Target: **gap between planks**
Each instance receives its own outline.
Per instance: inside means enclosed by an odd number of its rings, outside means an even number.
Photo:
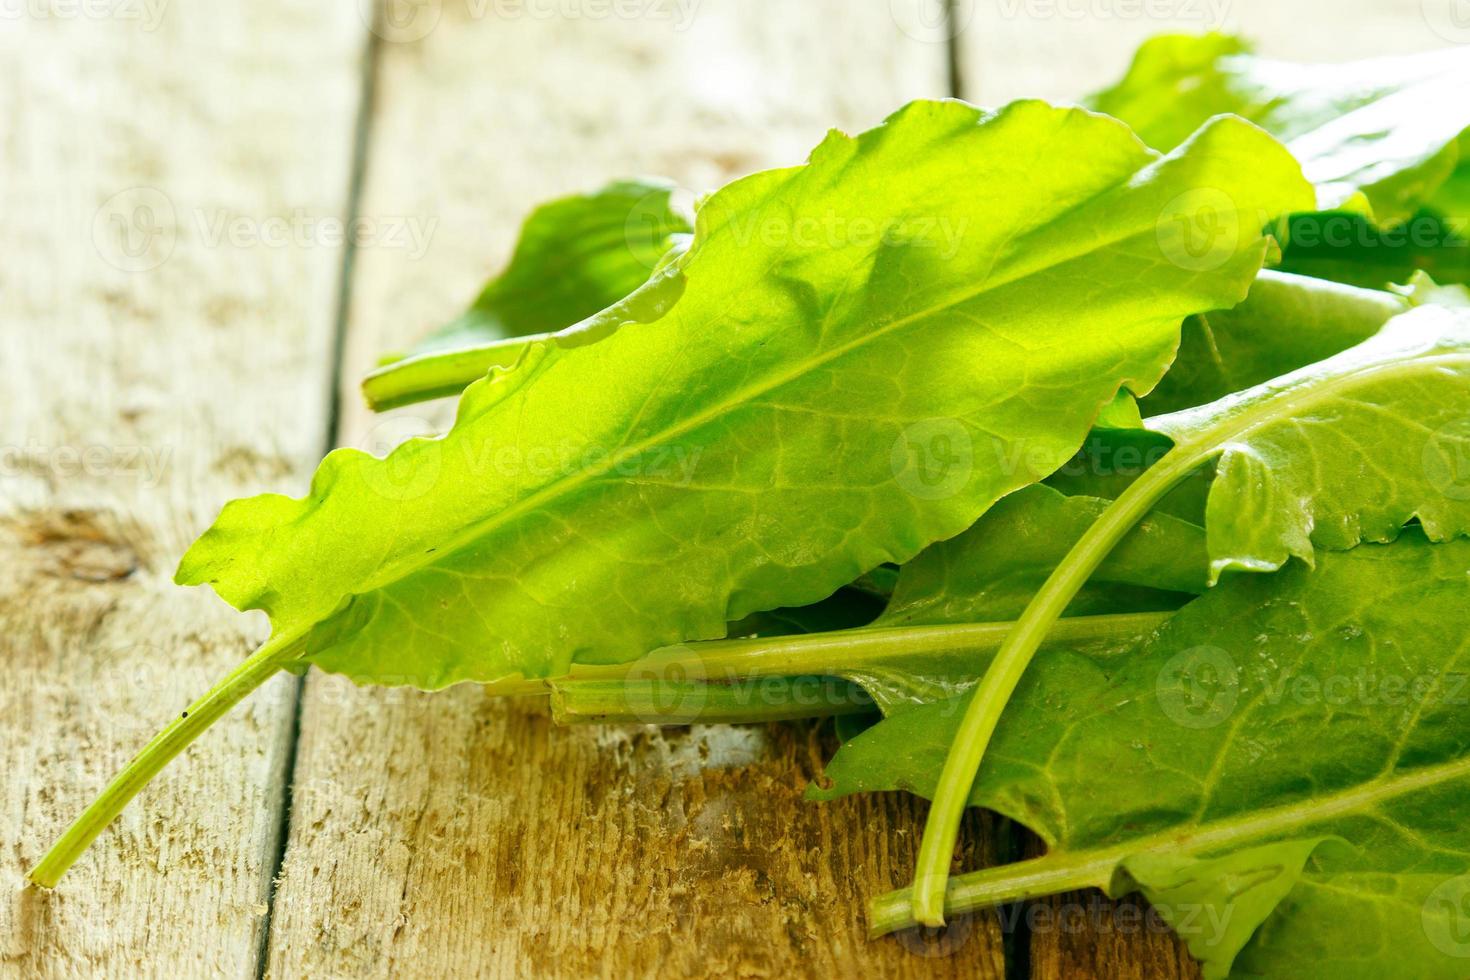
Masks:
[[[817,752],[809,729],[790,726],[685,735],[549,730],[544,716],[463,689],[431,695],[354,689],[318,673],[307,682],[287,848],[273,912],[268,972],[378,975],[412,961],[416,970],[611,972],[698,972],[695,963],[811,970],[816,962],[899,975],[1003,974],[992,921],[977,917],[968,950],[946,962],[915,957],[897,942],[866,944],[861,938],[861,901],[890,871],[907,876],[922,808],[899,798],[824,809],[799,803],[799,787]],[[698,42],[607,24],[470,24],[445,3],[438,30],[416,44],[384,44],[363,207],[367,214],[444,214],[446,248],[417,267],[365,251],[354,264],[343,379],[348,386],[377,349],[409,339],[464,302],[529,207],[549,196],[595,186],[629,170],[664,172],[697,186],[802,158],[829,124],[868,126],[911,97],[944,95],[948,40],[904,41],[884,4],[862,9],[831,2],[801,7],[708,0],[699,10],[721,29]],[[348,391],[343,401],[343,441],[369,424]],[[735,913],[746,895],[765,895],[749,916]],[[829,863],[805,857],[809,846],[833,855]],[[825,33],[828,42],[814,51],[803,40]],[[794,958],[809,946],[820,960]],[[705,750],[721,758],[706,768]]]
[[[285,767],[266,905],[258,945],[256,971],[258,980],[268,976],[277,890],[290,839],[290,826],[305,687],[305,676],[294,676],[291,681],[290,720],[284,744]],[[357,252],[356,238],[348,235],[344,244],[339,272],[329,360],[325,377],[327,408],[321,451],[324,456],[337,446],[341,438],[342,396],[346,339],[352,291],[352,278]],[[368,29],[361,59],[358,108],[354,125],[350,169],[345,209],[345,226],[355,227],[361,212],[362,195],[368,163],[382,38],[377,30]]]

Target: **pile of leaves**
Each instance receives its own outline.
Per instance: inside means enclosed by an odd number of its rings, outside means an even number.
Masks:
[[[200,732],[276,671],[317,667],[361,682],[434,688],[474,681],[501,695],[547,697],[559,721],[746,722],[836,715],[843,743],[811,797],[903,789],[934,800],[912,888],[872,899],[874,933],[1081,887],[1142,893],[1180,933],[1209,975],[1449,976],[1465,972],[1470,827],[1456,812],[1470,794],[1470,300],[1470,153],[1470,51],[1312,68],[1260,59],[1233,37],[1160,37],[1142,48],[1126,78],[1079,109],[1026,101],[989,111],[958,102],[915,102],[858,136],[832,132],[802,165],[748,175],[702,198],[686,219],[665,183],[630,180],[545,205],[530,215],[511,261],[459,319],[381,364],[362,385],[375,409],[458,396],[453,427],[376,457],[348,448],[325,458],[305,498],[268,495],[231,503],[181,560],[178,582],[209,585],[237,608],[269,613],[272,639],[161,732],[31,874],[51,886],[137,791]],[[1044,857],[948,876],[964,807],[989,807],[1040,835]]]

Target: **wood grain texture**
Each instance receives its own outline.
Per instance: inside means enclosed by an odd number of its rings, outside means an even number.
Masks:
[[[1030,936],[1030,975],[1035,978],[1106,978],[1110,980],[1158,980],[1163,977],[1196,980],[1202,976],[1199,965],[1188,953],[1183,944],[1148,904],[1135,896],[1115,902],[1107,900],[1100,891],[1088,891],[1053,897],[1029,909],[1026,925]]]
[[[1049,980],[1074,980],[1078,978],[1107,978],[1111,980],[1199,980],[1202,971],[1179,938],[1141,896],[1129,896],[1115,902],[1096,889],[1053,896],[1027,904],[1024,909],[1006,909],[1025,949],[1014,951],[1018,960],[1024,954],[1027,976]],[[1044,855],[1046,846],[1036,836],[1022,832],[1025,839],[1017,843],[1028,858]]]
[[[288,848],[272,920],[271,971],[274,976],[373,977],[408,971],[420,976],[1000,976],[1003,960],[992,916],[964,926],[948,955],[930,958],[919,939],[868,943],[863,936],[862,901],[907,879],[921,814],[902,797],[811,806],[799,798],[822,758],[819,730],[797,724],[757,728],[554,728],[541,705],[490,700],[474,687],[433,694],[355,689],[338,677],[311,676],[303,711]],[[911,38],[890,17],[888,6],[706,0],[688,24],[661,20],[481,18],[463,6],[445,3],[432,24],[406,25],[383,47],[363,211],[436,227],[422,262],[401,251],[365,250],[355,268],[344,395],[374,357],[456,313],[508,252],[520,219],[533,203],[626,174],[663,173],[699,190],[751,169],[801,160],[830,124],[862,128],[914,96],[945,94],[944,46]],[[374,421],[359,410],[346,416],[348,441],[380,451],[394,440],[444,424],[445,414],[410,409]]]
[[[1136,48],[1149,37],[1161,33],[1196,33],[1219,29],[1252,39],[1262,54],[1291,60],[1327,62],[1420,51],[1447,46],[1449,40],[1435,33],[1425,15],[1439,0],[1117,0],[954,0],[962,89],[967,100],[995,106],[1020,98],[1040,98],[1068,103],[1119,79],[1127,69]]]
[[[363,26],[350,7],[271,1],[244,5],[11,5],[0,27],[0,355],[0,651],[7,677],[0,689],[0,883],[0,976],[255,976],[281,820],[281,794],[295,687],[284,678],[270,684],[184,756],[121,816],[55,892],[24,886],[24,874],[63,828],[155,730],[242,657],[263,634],[263,621],[240,617],[210,594],[169,584],[176,557],[225,500],[307,470],[321,450],[339,249],[318,242],[235,245],[214,235],[220,219],[242,219],[247,232],[271,216],[340,211],[346,185]]]
[[[24,869],[157,727],[264,637],[264,621],[168,583],[176,557],[228,498],[262,489],[302,492],[325,437],[341,244],[332,222],[346,201],[366,1],[187,6],[155,0],[95,18],[60,2],[0,20],[0,376],[0,563],[0,648],[10,679],[0,690],[0,833],[5,901],[0,907],[0,976],[253,975],[261,963],[297,687],[277,678],[211,732],[126,811],[55,893],[22,887]],[[272,976],[649,975],[1000,976],[1004,968],[996,916],[976,916],[935,944],[911,934],[871,944],[862,936],[862,900],[908,880],[923,808],[899,796],[805,805],[799,795],[831,745],[823,726],[555,729],[537,703],[505,704],[468,687],[438,694],[362,689],[319,673],[305,686],[286,863],[269,919]],[[716,0],[618,5],[432,0],[399,6],[384,35],[346,356],[344,440],[375,450],[446,423],[443,407],[368,418],[351,386],[373,357],[455,314],[508,253],[519,219],[533,203],[623,174],[664,173],[699,191],[743,171],[800,160],[828,125],[862,128],[912,96],[945,94],[946,33],[936,0],[876,3]],[[1211,0],[1181,0],[1160,19],[1096,16],[1118,4],[1062,0],[1057,5],[955,0],[963,30],[956,42],[970,97],[990,104],[1027,94],[1069,99],[1116,78],[1146,34],[1203,25]],[[1197,977],[1197,967],[1142,908],[1074,894],[1026,913],[1034,977]],[[1414,0],[1232,0],[1225,20],[1280,56],[1331,59],[1442,47]],[[989,824],[971,819],[957,864],[971,869],[996,857]]]

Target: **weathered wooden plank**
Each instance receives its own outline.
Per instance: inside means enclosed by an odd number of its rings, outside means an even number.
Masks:
[[[963,91],[969,100],[994,105],[1029,96],[1069,103],[1122,77],[1137,46],[1155,33],[1225,29],[1250,38],[1264,55],[1307,61],[1335,61],[1432,49],[1454,40],[1432,30],[1420,0],[1155,0],[1142,3],[1119,0],[955,0],[959,72]],[[1195,978],[1200,970],[1177,939],[1145,905],[1132,900],[1110,903],[1095,893],[1076,893],[1047,900],[1019,918],[1029,936],[1030,973],[1036,978]]]
[[[1134,896],[1113,903],[1097,891],[1066,894],[1027,909],[1026,927],[1030,937],[1031,976],[1072,979],[1097,977],[1109,980],[1159,980],[1165,978],[1196,980],[1201,976],[1200,968],[1181,942],[1149,905]]]
[[[810,727],[556,730],[539,706],[491,701],[475,688],[433,694],[355,689],[341,679],[316,675],[307,684],[287,855],[272,921],[271,969],[278,976],[485,975],[999,975],[1002,961],[994,919],[982,918],[944,960],[923,959],[897,941],[866,943],[860,915],[864,898],[906,880],[920,823],[912,802],[894,799],[815,807],[798,798],[819,762],[819,739]],[[350,384],[378,353],[457,312],[508,250],[520,218],[533,202],[630,173],[662,173],[701,189],[745,170],[800,160],[829,125],[866,126],[912,96],[944,94],[945,49],[919,20],[899,28],[885,5],[706,0],[687,23],[651,15],[640,22],[475,15],[462,4],[444,4],[435,23],[407,24],[383,49],[364,214],[437,225],[426,257],[375,252],[357,267],[345,374]],[[358,411],[346,418],[350,441],[375,448],[444,420],[408,412],[377,423]]]
[[[1254,41],[1263,54],[1304,61],[1332,61],[1433,49],[1454,41],[1434,33],[1424,12],[1432,8],[1421,0],[1077,0],[954,0],[960,71],[967,100],[997,106],[1018,98],[1039,98],[1069,103],[1122,77],[1139,43],[1158,33],[1197,33],[1217,29],[1238,33]]]
[[[309,470],[323,444],[340,249],[311,224],[274,245],[269,218],[322,218],[340,212],[347,186],[364,26],[349,6],[271,1],[237,5],[11,4],[0,23],[0,336],[0,649],[7,680],[0,688],[0,869],[0,973],[7,976],[256,975],[282,818],[281,800],[295,689],[287,678],[272,683],[198,744],[123,814],[54,893],[23,885],[23,874],[145,739],[262,639],[264,622],[238,617],[214,596],[170,585],[174,560],[225,499]]]

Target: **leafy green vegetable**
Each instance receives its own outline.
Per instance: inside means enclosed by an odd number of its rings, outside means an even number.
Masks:
[[[985,622],[1014,619],[1075,542],[1101,515],[1112,501],[1091,497],[1067,496],[1046,486],[1031,486],[1005,497],[969,530],[955,538],[933,545],[902,568],[891,604],[876,623],[881,626]],[[1102,612],[1176,608],[1182,601],[1179,594],[1198,594],[1206,589],[1208,562],[1203,528],[1167,514],[1145,518],[1106,560],[1068,608],[1069,615],[1090,615]]]
[[[1095,428],[1109,430],[1119,429],[1134,430],[1142,428],[1142,419],[1137,398],[1132,392],[1121,390],[1109,404],[1103,407],[1094,423]]]
[[[1470,217],[1470,134],[1464,134],[1460,139],[1458,152],[1460,164],[1448,180],[1435,193],[1425,206],[1433,212],[1455,218],[1462,232],[1470,229],[1465,223]]]
[[[1405,285],[1394,287],[1396,292],[1404,297],[1412,307],[1431,305],[1453,308],[1470,308],[1470,287],[1458,284],[1442,285],[1423,272],[1416,272]]]
[[[921,847],[914,899],[919,922],[941,922],[945,875],[966,793],[1007,701],[1048,629],[1120,539],[1176,481],[1218,456],[1206,507],[1206,528],[1212,581],[1227,569],[1262,571],[1278,568],[1292,556],[1313,562],[1316,547],[1343,550],[1364,541],[1391,541],[1408,521],[1416,518],[1431,540],[1441,541],[1470,530],[1470,497],[1462,470],[1470,445],[1470,311],[1425,306],[1396,318],[1368,341],[1333,358],[1209,405],[1150,420],[1150,427],[1174,439],[1175,449],[1122,493],[1072,549],[1035,596],[982,680],[951,751]]]
[[[1444,283],[1470,283],[1470,225],[1463,219],[1449,219],[1421,212],[1404,224],[1385,229],[1378,228],[1363,215],[1339,212],[1295,215],[1288,222],[1287,239],[1289,243],[1279,269],[1376,289],[1405,282],[1421,271]]]
[[[642,658],[628,672],[590,673],[573,669],[572,678],[672,677],[680,682],[694,678],[738,686],[759,677],[805,672],[839,676],[860,684],[886,714],[952,695],[973,685],[978,679],[971,653],[994,649],[1048,573],[1107,506],[1108,500],[1066,496],[1044,486],[1031,486],[1007,496],[963,534],[932,546],[901,568],[889,608],[867,629],[846,629],[847,623],[824,624],[819,606],[796,611],[792,622],[809,633],[782,641],[699,643]],[[1047,639],[1097,650],[1119,649],[1162,621],[1157,611],[1173,610],[1205,588],[1208,564],[1204,528],[1161,513],[1144,520],[1119,546]]]
[[[1217,34],[1199,36],[1171,35],[1152,38],[1140,48],[1127,75],[1117,85],[1091,97],[1090,106],[1128,122],[1148,144],[1165,149],[1179,144],[1204,120],[1221,113],[1233,113],[1252,120],[1282,140],[1303,164],[1306,175],[1318,189],[1318,207],[1333,210],[1364,194],[1380,222],[1391,224],[1409,217],[1451,180],[1460,161],[1460,142],[1470,125],[1470,104],[1463,96],[1470,88],[1470,54],[1461,48],[1337,65],[1300,65],[1258,57],[1239,39]]]
[[[269,495],[230,503],[182,559],[176,577],[271,618],[272,638],[158,734],[54,845],[30,877],[49,887],[166,762],[275,672],[320,667],[365,683],[435,688],[476,681],[492,694],[545,698],[558,722],[761,722],[832,715],[844,743],[816,797],[905,787],[933,798],[913,886],[875,902],[874,931],[942,922],[944,913],[1088,886],[1145,894],[1214,977],[1305,974],[1455,976],[1466,972],[1470,837],[1454,815],[1470,776],[1462,690],[1470,535],[1470,293],[1470,203],[1470,49],[1325,67],[1259,59],[1238,39],[1211,35],[1149,41],[1122,82],[1092,99],[1108,115],[1023,101],[991,113],[956,102],[916,102],[856,138],[832,132],[805,164],[741,178],[698,203],[692,229],[663,183],[627,181],[546,204],[528,216],[512,258],[464,314],[363,380],[374,409],[462,393],[454,427],[440,438],[411,440],[381,459],[348,449],[327,456],[303,499]],[[948,880],[960,814],[974,802],[1033,827],[1050,847],[1045,857]]]
[[[511,366],[526,347],[513,339],[555,332],[579,323],[635,292],[693,227],[671,204],[672,183],[620,180],[591,193],[564,197],[538,207],[526,220],[509,265],[485,285],[476,300],[461,316],[435,331],[405,353],[386,356],[382,367],[363,380],[363,391],[371,406],[380,410],[436,397],[455,395],[496,367]]]
[[[752,636],[777,636],[848,629],[868,625],[880,616],[886,604],[886,599],[850,584],[826,598],[805,606],[755,612],[727,626],[728,635],[739,637]]]
[[[556,692],[565,713],[652,719],[646,707],[659,694],[668,708],[657,720],[676,724],[718,710],[746,721],[768,719],[767,711],[795,717],[787,689],[777,685],[766,698],[761,682],[805,683],[811,675],[839,676],[859,684],[886,714],[951,696],[977,683],[974,654],[994,650],[1013,625],[1010,621],[1073,542],[1082,535],[1109,501],[1063,495],[1044,486],[1032,486],[1005,497],[962,536],[933,545],[901,569],[889,610],[867,629],[848,621],[862,604],[849,588],[814,606],[749,617],[730,631],[747,639],[693,643],[656,651],[626,666],[573,666],[564,677],[549,679],[544,689]],[[1165,514],[1142,521],[1103,565],[1083,602],[1074,603],[1074,613],[1092,606],[1111,615],[1074,615],[1059,622],[1047,641],[1100,652],[1128,648],[1167,617],[1167,613],[1205,589],[1207,565],[1204,528]],[[515,681],[488,686],[491,693],[539,693],[544,687]],[[813,698],[811,716],[824,715],[827,701]],[[619,702],[618,685],[628,688]]]
[[[592,193],[567,196],[539,206],[527,217],[507,268],[489,281],[465,314],[426,337],[408,352],[414,354],[552,331],[576,323],[618,301],[644,282],[678,237],[693,232],[692,223],[672,206],[673,183],[646,180],[613,182]]]
[[[1006,622],[1014,619],[1057,564],[1111,502],[1091,497],[1068,497],[1046,486],[1031,486],[1004,498],[964,534],[932,546],[902,568],[892,601],[873,628],[931,627],[923,633],[896,634],[894,640],[906,647],[906,656],[885,661],[856,656],[844,649],[844,634],[829,634],[825,647],[833,654],[825,671],[859,683],[887,714],[971,688],[979,676],[975,659],[954,657],[955,651],[982,640],[992,643]],[[1091,650],[1116,650],[1133,644],[1141,633],[1159,624],[1159,615],[1127,615],[1172,610],[1205,589],[1208,563],[1203,527],[1160,513],[1145,519],[1128,535],[1068,607],[1068,618],[1060,620],[1045,642],[1067,641]],[[975,623],[992,625],[990,632],[975,631]],[[980,643],[974,650],[987,652],[993,647]],[[948,637],[942,626],[958,627]]]
[[[585,705],[603,705],[599,713],[665,724],[682,724],[714,705],[726,714],[723,720],[734,720],[740,704],[748,706],[741,721],[768,721],[767,706],[788,717],[820,717],[830,713],[825,700],[809,701],[814,710],[804,715],[791,711],[792,699],[780,684],[805,683],[812,677],[842,678],[858,684],[864,692],[863,708],[875,705],[888,715],[951,697],[976,685],[975,667],[998,648],[1015,624],[1010,621],[884,627],[879,625],[821,633],[705,641],[662,648],[626,665],[573,665],[564,676],[531,680],[516,678],[485,685],[488,693],[504,696],[556,694],[582,714]],[[1168,611],[1066,617],[1058,621],[1044,644],[1101,654],[1127,651],[1170,616]],[[777,682],[769,706],[751,695],[767,680]],[[660,713],[646,707],[661,696],[669,709]],[[616,699],[620,684],[629,692],[623,702]]]
[[[731,629],[745,639],[685,644],[652,652],[629,665],[579,666],[543,686],[518,680],[489,686],[491,693],[520,694],[550,690],[594,704],[617,705],[617,684],[628,684],[632,701],[645,703],[653,696],[648,687],[661,685],[670,710],[659,719],[673,724],[718,702],[729,713],[746,703],[745,720],[761,720],[764,710],[790,711],[781,688],[772,691],[772,705],[758,704],[748,694],[759,681],[818,675],[839,676],[859,683],[886,714],[953,695],[977,682],[972,654],[996,649],[1036,586],[1109,502],[1090,498],[1069,498],[1043,486],[1032,486],[1005,497],[962,536],[933,545],[901,569],[889,610],[867,629],[845,622],[855,605],[849,588],[814,606],[751,617]],[[1168,613],[1138,611],[1174,609],[1205,588],[1207,561],[1203,528],[1165,514],[1142,521],[1099,571],[1091,603],[1111,615],[1075,615],[1060,621],[1047,640],[1096,651],[1130,648],[1142,634],[1156,627]],[[700,683],[720,686],[721,691],[701,694]],[[637,712],[605,708],[603,714],[623,716]]]
[[[1185,321],[1178,356],[1159,386],[1142,401],[1142,408],[1150,414],[1161,414],[1204,404],[1336,354],[1369,338],[1390,318],[1409,309],[1408,301],[1391,293],[1356,288],[1306,277],[1267,271],[1256,280],[1246,301],[1235,308],[1192,316]]]
[[[1362,541],[1390,541],[1408,520],[1417,519],[1433,541],[1470,531],[1470,493],[1465,492],[1460,462],[1470,446],[1470,428],[1462,424],[1470,411],[1470,313],[1429,306],[1393,319],[1380,334],[1343,354],[1207,406],[1153,419],[1150,427],[1174,439],[1179,460],[1219,454],[1205,515],[1213,578],[1226,569],[1275,569],[1293,555],[1311,562],[1315,547],[1346,549]]]
[[[1406,280],[1416,269],[1426,270],[1442,282],[1470,282],[1470,159],[1464,151],[1470,144],[1470,108],[1459,95],[1470,86],[1470,55],[1463,49],[1335,65],[1299,65],[1253,56],[1245,42],[1231,36],[1158,36],[1142,45],[1125,79],[1091,98],[1092,106],[1130,122],[1148,143],[1163,148],[1175,145],[1204,120],[1226,111],[1248,117],[1288,143],[1319,190],[1319,205],[1325,212],[1292,216],[1283,269],[1375,288]],[[1367,202],[1372,215],[1352,213]]]
[[[1093,497],[1110,501],[1116,499],[1148,469],[1160,462],[1173,447],[1172,441],[1162,434],[1144,429],[1132,430],[1109,430],[1093,429],[1075,456],[1044,480],[1043,484],[1071,497]],[[1176,485],[1153,506],[1152,513],[1172,516],[1193,525],[1203,528],[1209,484],[1213,477],[1213,467],[1203,466]]]
[[[1053,470],[1081,443],[1087,424],[1123,385],[1147,391],[1164,371],[1182,311],[1238,298],[1266,250],[1261,236],[1243,235],[1234,257],[1213,276],[1171,264],[1158,241],[1160,216],[1183,188],[1229,185],[1252,216],[1300,196],[1289,159],[1259,132],[1229,120],[1212,126],[1178,156],[1156,162],[1112,120],[1025,102],[991,116],[959,104],[918,103],[867,135],[828,138],[807,166],[741,179],[705,202],[695,243],[676,269],[688,286],[665,318],[584,348],[537,344],[518,368],[468,390],[454,428],[443,440],[412,440],[382,461],[348,449],[327,457],[307,498],[262,497],[229,505],[180,563],[180,582],[208,583],[240,609],[265,608],[280,634],[309,636],[310,661],[357,678],[438,687],[458,681],[560,673],[572,660],[623,661],[663,643],[722,635],[725,622],[755,610],[819,599],[878,562],[908,559],[925,544],[960,532],[1000,496]],[[930,484],[931,436],[977,448]],[[1002,151],[1050,140],[1057,144],[1050,180],[1038,182],[1033,162]],[[845,239],[806,241],[780,233],[815,218],[849,230]],[[957,203],[944,184],[961,178],[979,187]]]
[[[1027,101],[990,114],[956,102],[916,102],[857,138],[833,132],[804,165],[736,180],[701,204],[691,247],[643,288],[677,297],[655,321],[621,330],[608,319],[594,345],[554,338],[529,344],[517,364],[466,389],[454,428],[441,439],[409,441],[384,459],[341,449],[324,460],[305,499],[269,495],[232,503],[181,560],[178,582],[209,585],[238,608],[266,610],[275,629],[271,640],[146,747],[31,873],[51,885],[138,789],[201,730],[277,669],[313,664],[367,682],[438,688],[457,682],[563,675],[573,662],[623,662],[663,644],[723,635],[727,623],[754,611],[814,602],[871,568],[963,531],[996,500],[1062,465],[1121,388],[1146,393],[1166,370],[1184,315],[1239,303],[1269,250],[1262,223],[1311,199],[1296,162],[1264,132],[1238,120],[1219,120],[1162,159],[1113,119]],[[1215,221],[1204,254],[1192,237],[1203,193]]]
[[[1207,976],[1449,977],[1462,975],[1468,947],[1459,928],[1470,834],[1455,802],[1470,790],[1470,749],[1462,724],[1469,693],[1464,622],[1470,593],[1470,541],[1433,545],[1413,530],[1392,544],[1318,555],[1315,570],[1297,563],[1274,575],[1232,577],[1182,610],[1127,656],[1095,656],[1050,649],[1023,683],[968,798],[1032,828],[1048,843],[1045,857],[956,878],[948,899],[952,911],[1086,887],[1143,892],[1203,959]],[[814,798],[898,787],[931,796],[961,713],[954,704],[936,703],[890,718],[844,745],[827,769],[828,789],[812,788]],[[873,928],[885,931],[912,922],[907,890],[875,902]]]

